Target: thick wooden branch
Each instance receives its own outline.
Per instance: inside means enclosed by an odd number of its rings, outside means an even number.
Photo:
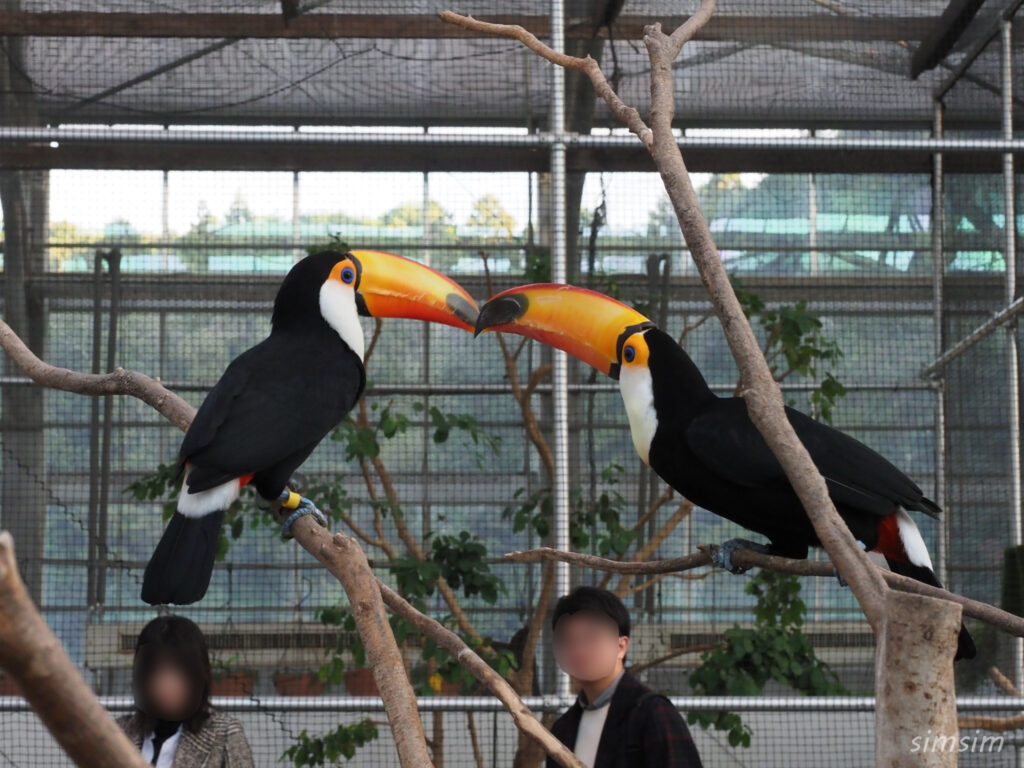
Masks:
[[[168,390],[158,381],[142,374],[118,369],[112,373],[102,374],[82,373],[50,365],[39,359],[24,343],[5,322],[0,321],[0,345],[21,371],[42,386],[87,395],[98,396],[119,394],[130,395],[145,402],[180,429],[186,430],[196,410],[176,394]]]
[[[394,727],[394,737],[401,765],[405,768],[418,768],[431,764],[414,692],[384,610],[379,591],[370,587],[375,579],[362,551],[353,538],[341,536],[334,538],[307,515],[296,521],[292,528],[295,540],[322,563],[340,581],[348,596],[357,628],[366,648],[389,720]],[[144,401],[182,430],[187,430],[197,410],[158,381],[141,374],[122,370],[106,375],[86,374],[52,366],[39,359],[4,322],[0,320],[0,345],[20,369],[40,385],[87,395],[129,395]],[[49,717],[64,717],[61,698],[48,702],[56,710]],[[47,716],[41,715],[48,726]]]
[[[659,24],[646,28],[644,38],[651,64],[651,125],[655,138],[650,153],[660,171],[688,247],[721,322],[727,340],[740,371],[745,399],[750,417],[783,468],[808,515],[818,537],[850,587],[877,635],[885,619],[885,583],[836,511],[825,482],[785,415],[782,394],[732,287],[703,214],[672,129],[674,109],[673,63],[686,39],[690,39],[712,14],[715,0],[702,0],[700,10],[670,37],[663,33]]]
[[[293,537],[338,579],[346,590],[358,630],[366,648],[394,735],[403,767],[431,765],[414,694],[383,607],[384,601],[452,654],[506,705],[517,726],[538,740],[549,754],[567,768],[584,768],[578,759],[547,731],[512,688],[456,635],[432,619],[423,615],[374,576],[357,541],[348,535],[330,533],[307,516],[302,516],[292,526]],[[0,319],[0,345],[20,369],[41,385],[87,395],[125,394],[141,399],[182,430],[188,429],[196,409],[156,380],[135,372],[119,371],[116,375],[96,376],[72,371],[47,364],[30,351],[4,322]],[[3,603],[0,599],[0,631],[4,625]],[[104,717],[117,728],[101,706],[98,720]],[[85,693],[95,703],[95,698],[83,682]],[[379,589],[367,589],[371,578]],[[5,665],[0,653],[0,665]]]
[[[958,723],[960,729],[965,730],[969,729],[984,730],[1001,733],[1024,728],[1024,712],[1008,716],[964,716],[959,718]],[[1022,692],[994,665],[989,670],[989,674],[995,684],[1010,696],[1019,697]]]
[[[403,617],[450,654],[492,692],[505,705],[518,728],[538,741],[546,751],[567,768],[584,768],[576,756],[540,723],[509,683],[492,668],[457,635],[432,618],[423,614],[381,581],[380,590],[384,601],[393,612]]]
[[[704,216],[673,130],[674,106],[673,63],[685,43],[698,33],[714,12],[715,0],[701,0],[699,10],[669,36],[656,24],[645,27],[643,37],[650,63],[651,110],[647,124],[615,95],[598,69],[584,61],[553,51],[524,30],[502,25],[491,25],[447,12],[440,14],[446,22],[518,40],[550,62],[588,74],[598,94],[641,141],[650,154],[660,174],[689,251],[704,284],[740,372],[743,396],[750,418],[783,469],[812,524],[817,537],[851,589],[876,636],[876,765],[889,766],[905,765],[905,744],[894,741],[911,732],[938,731],[956,725],[952,665],[957,635],[944,630],[960,623],[961,607],[947,600],[893,593],[838,514],[824,480],[785,414],[783,396],[731,285]],[[955,766],[956,753],[929,756],[930,764]]]
[[[621,574],[646,575],[683,572],[710,565],[717,545],[708,545],[694,553],[676,558],[641,562],[612,560],[589,554],[570,552],[544,547],[531,550],[508,553],[504,557],[517,562],[562,561],[597,570]],[[890,587],[901,592],[942,599],[962,605],[963,614],[977,619],[1015,636],[1024,637],[1024,618],[998,608],[990,604],[974,600],[878,567],[871,563]],[[746,549],[735,549],[731,559],[733,564],[744,567],[757,567],[777,572],[804,576],[835,577],[835,569],[831,562],[789,558],[761,553]]]
[[[113,765],[135,768],[145,768],[146,764],[139,752],[99,702],[33,604],[20,577],[15,559],[14,542],[8,533],[0,531],[0,664],[18,685],[29,703],[75,764],[81,768],[102,768]]]
[[[343,585],[381,697],[384,702],[401,766],[408,768],[432,765],[415,697],[401,654],[383,606],[378,583],[360,546],[354,537],[339,533],[333,535],[306,515],[292,525],[293,536]]]
[[[673,63],[683,47],[709,20],[715,8],[714,0],[701,0],[699,9],[669,36],[662,31],[660,23],[645,27],[643,40],[651,62],[651,108],[649,125],[611,90],[596,63],[556,52],[521,27],[484,22],[447,11],[440,14],[443,21],[467,28],[517,40],[553,64],[589,74],[596,90],[615,115],[638,136],[651,155],[661,175],[687,245],[722,324],[725,336],[740,370],[744,397],[752,420],[779,461],[808,514],[818,536],[848,583],[877,635],[884,620],[886,585],[835,510],[825,482],[785,416],[783,398],[754,334],[731,285],[702,212],[671,126],[674,115]]]

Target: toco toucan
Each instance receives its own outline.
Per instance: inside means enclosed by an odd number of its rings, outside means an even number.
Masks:
[[[250,482],[260,496],[294,511],[284,526],[286,536],[295,517],[309,513],[326,522],[312,502],[285,488],[288,480],[319,443],[356,404],[365,386],[363,330],[357,315],[412,318],[441,323],[472,331],[478,310],[472,298],[452,280],[412,260],[383,252],[326,250],[305,257],[292,267],[275,295],[270,336],[234,359],[207,395],[185,435],[179,451],[179,473],[184,475],[176,509],[143,574],[142,599],[149,604],[190,604],[202,598],[209,584],[225,509],[238,497],[241,488]]]
[[[806,558],[809,546],[821,546],[811,523],[779,463],[750,419],[743,399],[717,397],[683,347],[641,313],[600,293],[568,285],[539,284],[510,289],[495,296],[481,308],[475,331],[506,331],[533,338],[565,351],[618,380],[636,452],[666,482],[693,503],[769,538],[769,548],[736,538],[722,545],[718,563],[735,572],[729,555],[739,545],[794,558]],[[939,587],[924,540],[907,510],[916,510],[935,518],[941,510],[910,478],[879,454],[853,438],[787,406],[787,417],[826,481],[833,503],[856,538],[866,549],[882,554],[893,571]],[[956,658],[974,658],[976,649],[968,631],[961,627]]]

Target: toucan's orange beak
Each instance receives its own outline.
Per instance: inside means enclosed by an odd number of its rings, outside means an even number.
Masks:
[[[613,378],[618,378],[622,342],[634,331],[654,325],[646,316],[622,303],[603,294],[587,289],[563,284],[534,284],[511,289],[498,294],[483,305],[476,322],[476,335],[488,330],[516,333],[539,341],[567,352]]]
[[[357,289],[360,299],[360,310],[373,317],[411,318],[454,326],[469,331],[474,331],[478,309],[473,299],[458,283],[444,275],[414,260],[385,252],[362,250],[355,250],[350,253],[360,264],[360,277]]]

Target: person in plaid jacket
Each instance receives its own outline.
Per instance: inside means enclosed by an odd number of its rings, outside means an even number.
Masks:
[[[650,689],[623,667],[630,640],[630,617],[622,601],[610,591],[582,585],[558,600],[552,620],[555,656],[559,665],[581,688],[576,701],[552,726],[551,732],[589,768],[702,768],[700,757],[683,719],[667,697]],[[549,756],[545,768],[558,768],[558,764]]]

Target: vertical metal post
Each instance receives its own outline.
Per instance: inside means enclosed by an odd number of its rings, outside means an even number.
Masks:
[[[1009,384],[1008,401],[1010,421],[1011,530],[1013,545],[1022,545],[1022,497],[1020,439],[1019,359],[1016,322],[1007,326],[1007,347]],[[1015,186],[1013,156],[1010,152],[1003,154],[1004,198],[1004,246],[1006,305],[1016,297],[1016,225],[1014,205]],[[1002,137],[1013,139],[1013,123],[1012,22],[1007,19],[1001,23],[1002,105]],[[1013,679],[1018,688],[1024,686],[1024,639],[1014,638],[1014,652]]]
[[[424,432],[421,459],[421,473],[423,485],[421,515],[422,536],[426,537],[432,530],[431,480],[430,469],[430,455],[433,444],[431,437],[431,421],[429,417],[431,402],[428,388],[424,393],[422,400],[424,419]],[[421,219],[424,243],[431,243],[429,172],[424,171],[422,175]],[[422,356],[424,381],[429,383],[431,379],[430,359],[431,355],[431,329],[429,323],[422,323]],[[429,248],[422,251],[422,260],[428,267],[431,263],[431,256]],[[428,131],[424,126],[424,134]]]
[[[170,242],[169,219],[169,171],[165,169],[162,174],[161,207],[161,211],[162,239],[164,243],[162,258],[162,267],[165,272],[170,271]]]
[[[432,231],[430,219],[430,197],[429,172],[424,171],[422,175],[422,190],[421,213],[423,232],[423,241],[430,244],[432,236]],[[422,255],[423,264],[431,266],[431,253],[429,248],[423,250]]]
[[[566,226],[566,184],[565,105],[565,71],[560,67],[552,67],[552,83],[550,128],[555,140],[551,146],[552,226],[551,259],[551,273],[553,282],[565,282],[567,237]],[[553,350],[553,404],[555,475],[554,480],[555,548],[569,550],[569,503],[568,362],[564,351]],[[564,8],[562,0],[551,0],[551,47],[558,52],[564,52]],[[569,564],[558,562],[556,566],[555,595],[565,594],[569,585]],[[568,696],[570,692],[568,675],[562,673],[557,676],[556,693],[561,696]]]
[[[303,248],[299,247],[300,241],[300,180],[299,171],[294,171],[292,183],[292,229],[291,236],[293,248],[293,262],[298,263],[304,256]]]
[[[816,176],[813,172],[808,174],[809,184],[809,239],[808,243],[809,249],[809,263],[808,268],[810,276],[817,276],[820,271],[817,230],[818,198]]]
[[[813,171],[808,174],[809,238],[808,242],[809,254],[809,261],[808,266],[809,274],[813,277],[819,275],[819,262],[817,222],[818,206],[818,193],[816,176]],[[815,137],[815,130],[811,128],[810,135],[811,139]]]
[[[944,191],[943,158],[941,151],[933,154],[931,217],[931,238],[933,313],[933,354],[936,359],[943,353],[944,333],[943,300],[944,260]],[[945,508],[946,472],[945,384],[945,368],[934,381],[935,412],[934,461],[934,500],[940,507]],[[936,549],[936,562],[939,580],[949,586],[949,551],[951,514],[945,513],[939,518],[939,534]],[[943,130],[943,103],[939,100],[934,100],[933,138],[942,138]]]

